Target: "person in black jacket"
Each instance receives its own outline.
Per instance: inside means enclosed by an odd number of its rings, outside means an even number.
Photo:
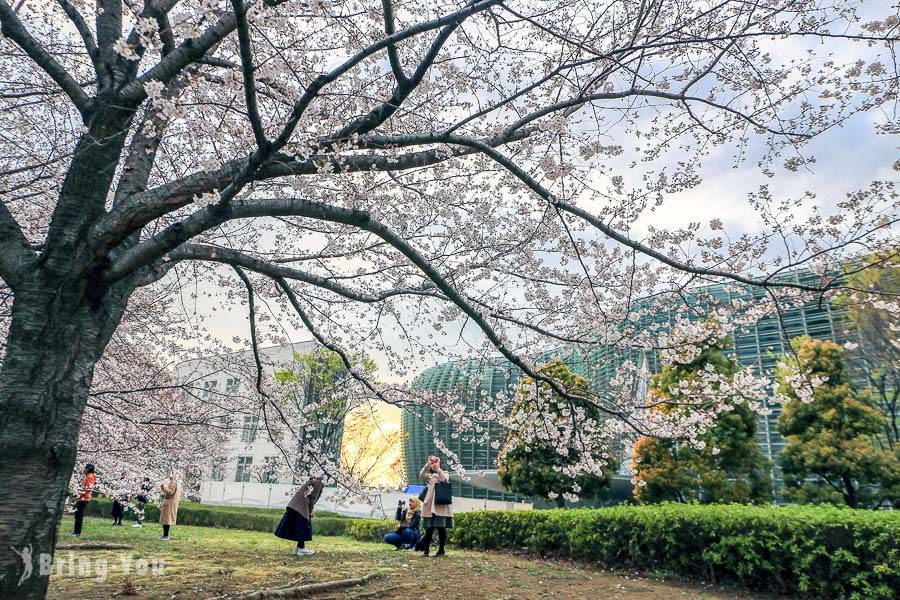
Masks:
[[[144,477],[139,487],[139,490],[135,498],[135,503],[133,506],[133,513],[135,520],[135,522],[132,527],[141,529],[145,514],[144,510],[147,503],[149,502],[151,493],[153,486],[149,477]]]
[[[421,502],[416,498],[410,498],[408,502],[408,508],[404,508],[402,500],[398,505],[395,518],[398,522],[397,530],[385,536],[384,541],[389,544],[394,545],[397,550],[413,548],[420,537],[419,529],[421,514]]]

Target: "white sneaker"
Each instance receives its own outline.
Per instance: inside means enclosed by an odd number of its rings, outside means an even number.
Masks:
[[[170,540],[169,536],[160,536],[158,539],[161,541],[168,541]]]
[[[132,528],[142,528],[142,524],[140,523],[134,523],[132,526]]]
[[[297,555],[304,556],[310,556],[316,553],[314,552],[316,551],[309,549],[299,549],[299,554]]]

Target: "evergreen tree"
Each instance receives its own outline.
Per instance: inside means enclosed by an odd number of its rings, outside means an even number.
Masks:
[[[725,502],[762,503],[772,500],[770,464],[755,439],[760,416],[745,402],[735,398],[731,410],[718,414],[714,425],[699,437],[702,448],[691,447],[684,441],[642,437],[635,446],[633,462],[636,478],[635,496],[642,502],[648,503],[665,501],[715,503]],[[726,341],[722,340],[717,344],[707,348],[691,363],[667,365],[651,382],[650,398],[655,402],[660,402],[658,410],[697,410],[688,399],[682,398],[677,388],[682,381],[700,379],[704,370],[712,367],[719,375],[732,376],[739,370],[736,362],[723,353]]]
[[[781,457],[787,497],[799,501],[842,501],[852,508],[879,506],[886,500],[898,501],[895,497],[900,469],[896,454],[878,442],[885,429],[887,419],[869,393],[855,394],[845,364],[843,348],[832,342],[800,337],[793,341],[795,356],[788,357],[779,372],[780,391],[787,399],[778,422],[778,430],[788,440]],[[798,383],[798,374],[804,380],[818,379],[825,382],[812,387],[812,394],[802,392],[803,383]]]
[[[900,314],[896,311],[897,302],[889,299],[900,297],[900,245],[887,246],[863,259],[868,268],[858,270],[848,277],[846,283],[848,291],[837,297],[835,303],[846,308],[849,328],[857,333],[855,340],[847,344],[847,363],[866,378],[866,387],[856,395],[867,394],[886,416],[883,432],[875,439],[880,447],[893,453],[895,461],[900,465]],[[882,481],[882,494],[896,506],[900,498],[900,473],[890,481]]]

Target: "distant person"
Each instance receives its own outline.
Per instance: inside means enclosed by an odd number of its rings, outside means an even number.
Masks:
[[[274,533],[277,537],[298,542],[294,551],[294,556],[306,556],[313,555],[316,551],[305,548],[305,543],[312,540],[312,522],[314,505],[320,498],[324,485],[321,477],[312,477],[297,490],[288,504],[284,515]]]
[[[439,547],[435,557],[444,556],[447,536],[447,529],[453,528],[453,516],[451,504],[435,504],[435,487],[438,482],[449,482],[449,474],[441,469],[440,458],[435,456],[429,456],[428,461],[420,472],[420,478],[427,483],[427,490],[422,510],[422,516],[424,520],[425,534],[421,544],[424,549],[423,556],[429,556],[431,540],[436,529],[438,533]]]
[[[405,508],[402,499],[399,503],[395,517],[398,522],[396,531],[388,534],[384,537],[384,541],[389,544],[394,545],[397,550],[413,548],[420,538],[420,534],[421,502],[416,498],[410,498],[408,501],[408,508]]]
[[[160,508],[159,522],[163,528],[163,533],[159,539],[163,541],[169,541],[170,526],[177,524],[177,515],[181,492],[181,473],[177,471],[169,478],[168,482],[161,484],[160,488],[163,494],[163,502]]]
[[[125,505],[128,501],[127,480],[127,473],[122,473],[120,478],[116,483],[116,487],[112,493],[113,502],[112,511],[113,525],[118,526],[122,526],[122,520],[125,510]]]
[[[139,487],[138,492],[135,498],[135,504],[133,508],[133,512],[135,519],[135,523],[131,526],[134,528],[140,528],[143,526],[144,514],[145,516],[144,510],[146,505],[149,501],[153,486],[149,477],[144,477]]]
[[[76,537],[81,537],[85,508],[92,498],[93,489],[96,483],[95,466],[89,463],[84,466],[83,473],[84,476],[80,485],[77,489],[77,494],[74,529],[73,535]]]

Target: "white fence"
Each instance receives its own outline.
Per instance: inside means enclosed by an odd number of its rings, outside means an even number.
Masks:
[[[253,482],[239,483],[240,482],[202,481],[200,491],[201,501],[205,503],[250,506],[254,507],[281,508],[286,506],[297,486],[289,484],[269,484]],[[325,488],[322,497],[317,504],[317,509],[358,517],[393,518],[399,501],[406,501],[411,495],[400,492],[384,492],[376,495],[373,505],[357,502],[338,500],[335,488]],[[453,511],[459,513],[480,510],[529,510],[533,508],[531,503],[520,503],[453,497]]]

